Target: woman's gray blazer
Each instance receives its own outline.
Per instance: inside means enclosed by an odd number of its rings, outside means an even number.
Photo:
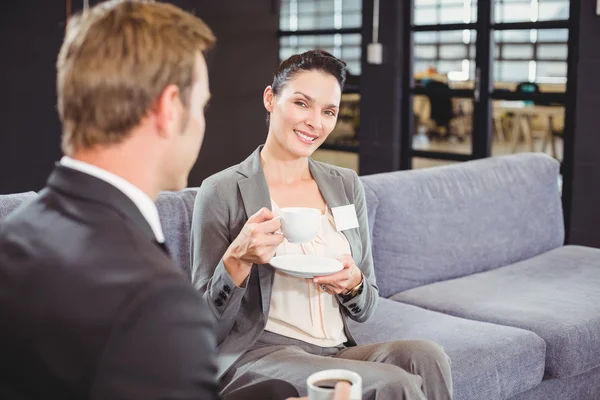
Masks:
[[[249,217],[264,207],[271,209],[270,195],[260,160],[261,146],[243,162],[207,178],[201,185],[195,202],[192,227],[191,246],[193,283],[208,302],[209,308],[215,316],[218,348],[222,356],[219,363],[219,376],[225,373],[237,359],[256,342],[266,325],[269,309],[274,270],[270,265],[254,265],[244,288],[237,287],[224,267],[222,259],[227,248],[240,232]],[[350,245],[352,256],[364,277],[363,292],[348,302],[340,301],[348,345],[357,345],[347,327],[347,317],[359,322],[367,320],[373,313],[378,301],[378,291],[374,273],[364,189],[355,171],[326,164],[309,159],[309,168],[329,208],[354,204],[360,227],[343,231]]]

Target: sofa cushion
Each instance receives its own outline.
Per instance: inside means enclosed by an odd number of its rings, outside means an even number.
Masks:
[[[600,399],[600,367],[569,378],[560,378],[545,379],[537,386],[510,399],[511,400],[596,400]]]
[[[542,379],[544,367],[545,342],[534,333],[519,329],[463,319],[396,302],[382,298],[374,315],[365,323],[350,322],[349,326],[357,342],[364,344],[406,339],[430,339],[443,346],[451,359],[454,388],[454,400],[484,400],[505,399],[536,386]]]
[[[560,378],[545,379],[537,386],[510,399],[511,400],[600,400],[600,366],[584,373],[568,378]]]
[[[26,202],[36,197],[37,193],[32,191],[28,192],[20,193],[4,195],[0,195],[0,223],[12,212],[21,205]]]
[[[197,188],[190,188],[176,192],[161,192],[158,197],[156,203],[158,209],[162,227],[165,237],[166,245],[177,265],[184,270],[186,277],[191,280],[190,234],[192,217]]]
[[[547,343],[546,360],[546,371],[549,376],[561,378],[576,375],[600,365],[600,249],[572,246],[565,246],[528,260],[494,270],[445,282],[436,283],[397,294],[392,299],[453,315],[471,319],[527,329],[539,335]]]
[[[401,291],[431,283],[459,277],[496,268],[532,257],[562,245],[564,237],[563,218],[558,182],[559,163],[545,154],[518,154],[468,162],[445,167],[388,173],[362,177],[367,199],[367,206],[371,220],[374,264],[381,296],[388,297]]]

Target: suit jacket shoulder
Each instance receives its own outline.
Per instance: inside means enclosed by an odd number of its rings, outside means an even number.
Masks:
[[[212,317],[202,310],[205,304],[167,254],[153,242],[153,233],[133,203],[115,187],[108,187],[95,178],[79,176],[70,171],[58,171],[70,176],[68,182],[81,182],[70,187],[48,187],[33,201],[0,224],[0,333],[0,398],[4,398],[4,386],[30,394],[22,398],[93,398],[90,392],[92,386],[111,395],[103,398],[136,398],[127,395],[129,391],[142,386],[126,367],[138,368],[138,377],[149,376],[141,367],[156,367],[154,356],[179,358],[182,368],[186,363],[190,368],[189,374],[177,377],[165,371],[152,387],[159,398],[162,390],[173,390],[185,386],[185,393],[198,395],[201,386],[189,386],[195,378],[204,379],[207,385],[201,387],[216,397],[216,386],[211,385],[211,367],[214,345],[207,333],[212,334]],[[158,339],[154,333],[177,336],[182,343]],[[111,367],[116,376],[107,370],[106,365]],[[196,369],[206,369],[196,376]],[[189,346],[184,353],[181,346]]]

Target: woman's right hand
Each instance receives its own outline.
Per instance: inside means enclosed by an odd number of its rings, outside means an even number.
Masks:
[[[280,221],[273,212],[266,208],[263,208],[248,219],[237,238],[233,241],[227,250],[223,258],[224,265],[236,285],[240,287],[243,283],[250,273],[253,264],[265,264],[269,262],[274,255],[278,246],[283,242],[284,237],[281,233],[277,233],[281,226]]]

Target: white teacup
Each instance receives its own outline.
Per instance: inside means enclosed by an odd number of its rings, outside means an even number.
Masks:
[[[335,391],[335,385],[340,381],[346,381],[351,385],[350,392],[350,400],[362,400],[362,379],[359,374],[349,370],[341,369],[331,369],[314,373],[307,378],[308,396],[309,400],[330,400],[334,399]]]
[[[320,224],[320,220],[321,214],[320,210],[312,208],[294,207],[280,208],[277,216],[281,218],[281,231],[290,243],[304,243],[309,242],[314,239],[318,232]]]

